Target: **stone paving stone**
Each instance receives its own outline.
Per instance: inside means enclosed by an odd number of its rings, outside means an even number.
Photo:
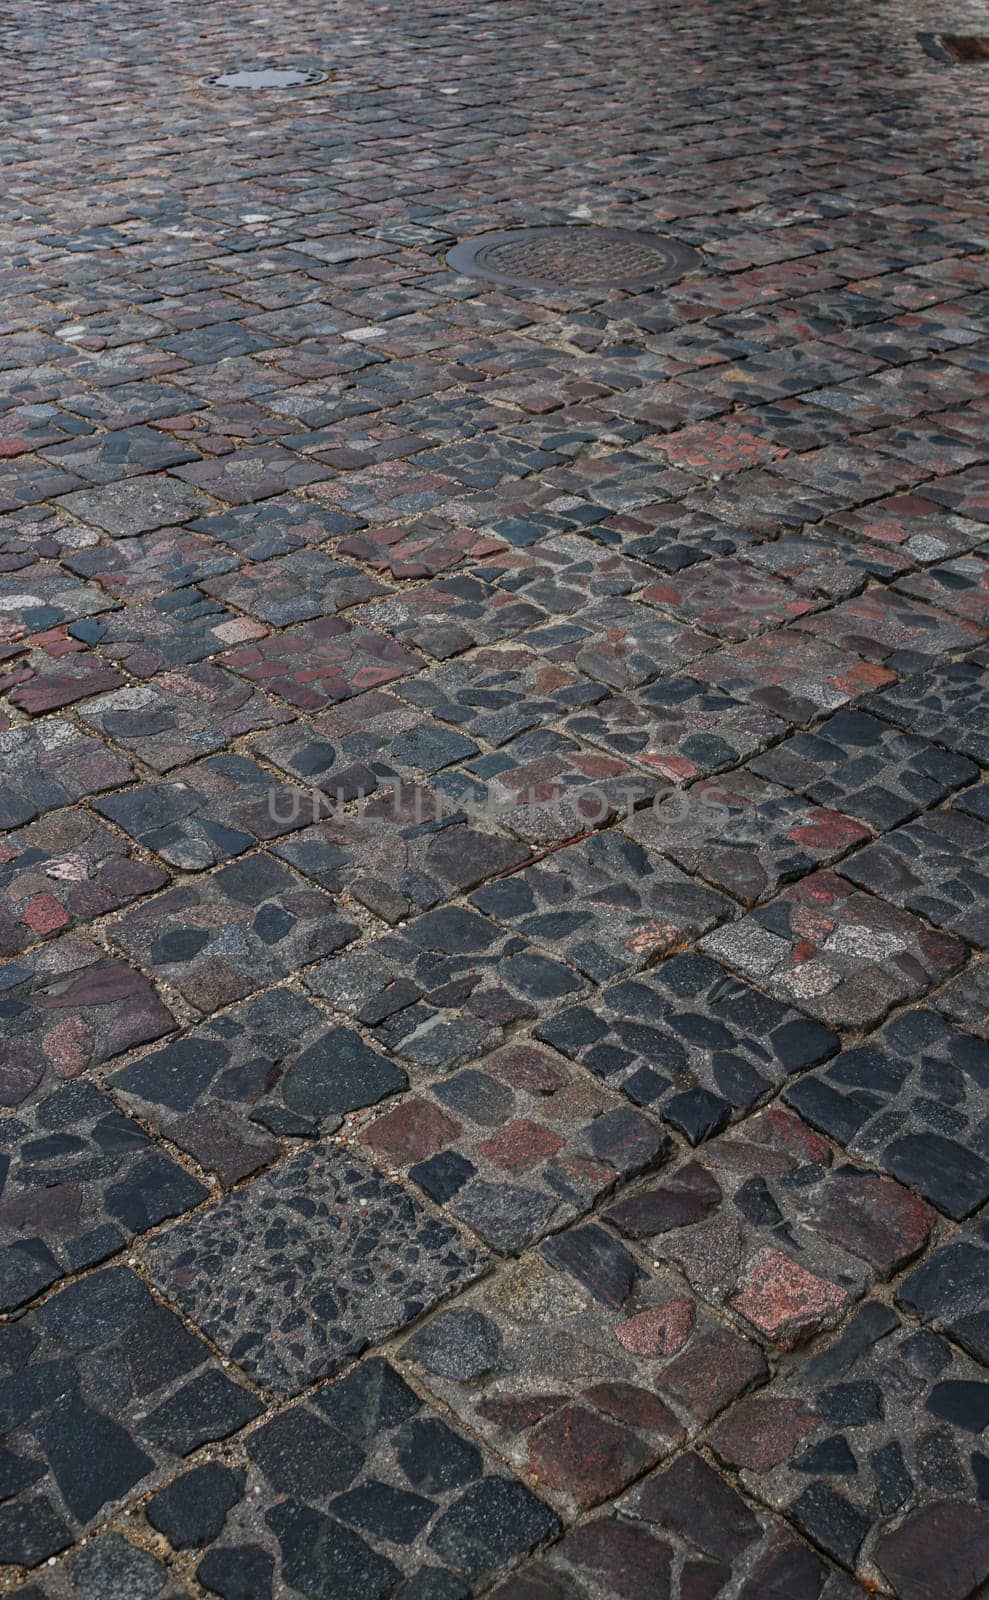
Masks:
[[[283,495],[200,518],[190,524],[191,529],[213,541],[221,541],[246,560],[259,562],[356,531],[361,525],[359,520],[291,495]]]
[[[350,536],[340,544],[340,553],[357,559],[381,573],[397,579],[409,579],[433,577],[485,557],[502,548],[502,542],[474,530],[462,528],[438,518],[426,516],[406,523],[369,528]]]
[[[0,1561],[32,1568],[73,1543],[101,1513],[139,1490],[151,1477],[205,1443],[227,1437],[259,1414],[258,1400],[223,1370],[203,1340],[187,1330],[173,1311],[157,1303],[137,1275],[123,1267],[111,1267],[68,1286],[4,1332],[6,1456],[11,1496],[0,1510]],[[74,1558],[73,1572],[97,1561],[95,1544]],[[114,1590],[89,1588],[80,1592],[108,1597]]]
[[[383,594],[387,591],[351,563],[334,560],[320,551],[303,549],[203,582],[202,588],[213,597],[276,627],[334,614],[345,607]]]
[[[989,562],[977,555],[960,557],[929,568],[925,572],[912,574],[899,580],[896,587],[900,590],[984,627],[989,626]]]
[[[984,1458],[977,1448],[989,1398],[985,1372],[936,1334],[902,1322],[886,1305],[867,1301],[836,1341],[802,1365],[799,1375],[781,1376],[755,1397],[736,1407],[716,1428],[711,1441],[719,1457],[738,1473],[741,1483],[774,1508],[784,1511],[825,1553],[866,1576],[870,1559],[906,1595],[933,1592],[904,1586],[900,1579],[907,1551],[944,1562],[942,1591],[963,1598],[976,1592],[989,1572],[989,1512],[972,1502]],[[968,1586],[955,1586],[961,1569],[966,1570]]]
[[[59,559],[97,544],[100,536],[95,530],[74,522],[46,505],[36,505],[0,515],[0,573],[16,572],[46,561]]]
[[[898,671],[915,671],[929,665],[933,658],[964,649],[970,649],[984,641],[985,631],[975,624],[910,598],[898,596],[893,590],[874,589],[863,595],[843,601],[830,610],[799,620],[795,626],[833,643],[839,648],[852,650],[871,661],[882,661]]]
[[[696,954],[678,954],[651,970],[602,990],[588,1002],[569,1007],[537,1025],[535,1035],[621,1090],[635,1103],[655,1111],[695,1144],[721,1131],[736,1112],[747,1111],[765,1099],[791,1075],[828,1059],[840,1048],[837,1035],[731,977],[720,964]]]
[[[157,430],[139,425],[59,443],[44,451],[42,456],[54,466],[94,485],[112,484],[142,474],[160,471],[198,460],[195,452],[186,449]]]
[[[606,544],[617,547],[629,558],[669,573],[675,573],[711,557],[731,555],[755,543],[755,536],[735,525],[729,525],[717,517],[688,510],[674,501],[667,501],[616,514],[587,529],[588,534]]]
[[[72,723],[57,717],[38,724],[0,729],[0,765],[4,774],[0,793],[0,825],[13,829],[85,796],[117,788],[135,776],[128,762],[97,738],[81,733]]]
[[[398,643],[416,647],[434,660],[444,660],[478,644],[491,644],[508,639],[545,620],[544,613],[524,598],[520,599],[467,573],[437,579],[418,588],[356,609],[355,619],[393,637]]]
[[[438,774],[433,786],[443,800],[492,821],[534,844],[560,843],[585,834],[624,814],[667,787],[664,781],[641,772],[618,759],[583,747],[573,740],[548,728],[533,728],[493,753],[484,754]]]
[[[184,872],[201,871],[295,829],[309,815],[307,794],[296,787],[278,783],[268,771],[245,756],[220,754],[189,767],[174,770],[166,781],[141,785],[96,803],[96,808],[145,849],[153,851],[167,864]]]
[[[749,545],[740,553],[745,564],[783,580],[799,593],[811,596],[824,596],[832,600],[845,598],[863,589],[869,575],[897,575],[908,568],[907,560],[896,557],[890,546],[872,545],[865,541],[859,544],[840,536],[839,530],[825,527],[806,534],[795,532],[784,533],[778,539]]]
[[[618,1501],[615,1510],[575,1527],[540,1557],[492,1591],[492,1600],[647,1600],[772,1600],[781,1595],[818,1600],[861,1600],[869,1591],[827,1562],[820,1552],[798,1537],[787,1523],[747,1501],[697,1454],[689,1451],[668,1467],[652,1474]]]
[[[159,869],[134,858],[125,843],[83,809],[62,809],[12,834],[0,835],[0,956],[14,956],[32,944],[103,915],[163,886],[168,876]]]
[[[271,852],[335,895],[345,892],[389,924],[401,923],[417,912],[429,910],[484,881],[525,864],[533,852],[516,838],[473,823],[466,812],[452,807],[428,789],[407,783],[375,798],[356,815],[315,823],[273,847]]]
[[[235,568],[238,564],[237,556],[212,542],[180,529],[166,528],[111,544],[83,550],[64,557],[63,562],[70,570],[100,585],[109,597],[107,604],[114,600],[130,605],[146,604],[176,588],[181,589]]]
[[[345,1114],[407,1087],[406,1074],[367,1046],[354,1030],[329,1023],[324,1013],[290,989],[280,988],[240,1005],[178,1037],[116,1073],[109,1082],[124,1104],[229,1186],[275,1160],[289,1139],[310,1139],[336,1130]]]
[[[649,963],[686,943],[731,913],[731,903],[609,828],[474,891],[469,903],[523,936],[556,951],[566,961],[599,984]]]
[[[989,762],[989,735],[986,731],[989,702],[989,653],[978,651],[969,657],[936,665],[926,672],[908,678],[868,698],[865,705],[880,716],[984,764]]]
[[[557,1497],[569,1512],[609,1499],[648,1467],[667,1457],[724,1407],[766,1376],[764,1358],[754,1343],[720,1325],[670,1274],[645,1270],[616,1239],[594,1222],[557,1234],[496,1279],[480,1286],[425,1324],[402,1345],[399,1353],[418,1379],[495,1448],[517,1470]]]
[[[696,1292],[778,1349],[790,1350],[843,1320],[852,1302],[879,1281],[888,1279],[927,1245],[936,1214],[900,1185],[865,1169],[834,1162],[829,1145],[791,1113],[777,1108],[757,1113],[733,1133],[708,1144],[701,1159],[692,1159],[658,1184],[624,1197],[603,1213],[626,1239],[642,1242],[650,1257],[681,1271]]]
[[[916,1189],[953,1218],[965,1217],[983,1203],[989,1193],[989,1132],[985,1112],[985,1096],[989,1075],[989,1047],[931,1009],[911,1009],[894,1018],[878,1033],[842,1052],[833,1062],[789,1087],[785,1096],[807,1120],[844,1146]]]
[[[195,1208],[209,1192],[153,1143],[146,1131],[120,1113],[110,1098],[87,1081],[64,1083],[47,1095],[17,1099],[16,1110],[0,1117],[0,1140],[4,1149],[5,1181],[0,1216],[0,1306],[11,1311],[64,1276],[99,1263],[120,1250],[133,1237],[165,1219]],[[25,1086],[26,1058],[13,1065],[22,1072],[13,1089]]]
[[[147,1259],[152,1278],[220,1350],[266,1387],[282,1395],[295,1393],[321,1376],[332,1374],[370,1344],[402,1327],[479,1274],[485,1259],[463,1242],[452,1227],[425,1210],[406,1189],[378,1174],[361,1156],[328,1144],[300,1150],[251,1183],[160,1235],[148,1246]],[[271,1287],[259,1296],[258,1281]]]
[[[743,768],[720,778],[702,780],[629,818],[625,830],[641,844],[672,859],[688,874],[697,876],[750,905],[775,892],[782,884],[830,863],[871,837],[868,829],[838,811],[811,804]]]
[[[395,693],[443,722],[492,746],[501,746],[518,735],[601,699],[605,692],[600,685],[519,646],[501,645],[478,649],[397,686]]]
[[[463,1600],[559,1530],[558,1518],[548,1505],[518,1480],[505,1476],[496,1461],[428,1406],[384,1358],[371,1357],[320,1391],[309,1404],[293,1406],[255,1431],[247,1442],[244,1468],[195,1468],[148,1504],[148,1520],[176,1549],[196,1552],[196,1577],[207,1593],[270,1600],[274,1594],[339,1594],[368,1600],[401,1590],[412,1600]]]
[[[20,640],[82,617],[92,616],[109,609],[113,602],[96,587],[66,575],[57,565],[40,562],[0,578],[0,653]]]
[[[227,652],[221,659],[225,666],[271,691],[301,710],[317,710],[384,684],[421,667],[421,660],[396,642],[339,617],[321,618]]]
[[[626,1106],[621,1098],[591,1083],[550,1052],[522,1044],[508,1046],[474,1066],[454,1074],[427,1094],[412,1096],[379,1117],[360,1135],[373,1154],[390,1169],[403,1170],[438,1204],[463,1221],[491,1247],[504,1252],[518,1252],[537,1237],[578,1216],[622,1180],[660,1165],[669,1150],[668,1138],[649,1117]]]
[[[802,792],[821,805],[833,805],[879,830],[896,826],[918,812],[947,798],[954,790],[978,777],[978,770],[970,761],[860,710],[849,709],[839,712],[809,732],[800,732],[751,760],[750,770],[785,787]]]
[[[544,541],[529,550],[511,550],[490,559],[476,569],[477,575],[531,601],[551,615],[569,615],[591,601],[611,596],[632,594],[651,582],[654,575],[646,566],[593,543],[579,534],[569,534]]]
[[[565,663],[621,692],[636,687],[676,668],[681,669],[717,646],[715,638],[686,628],[639,603],[619,598],[598,602],[576,613],[571,619],[528,629],[520,641],[553,661]]]
[[[938,1332],[947,1335],[985,1367],[989,1355],[989,1219],[976,1219],[933,1252],[903,1279],[896,1291],[897,1304]]]
[[[182,883],[121,915],[111,924],[110,935],[123,948],[178,990],[192,1005],[207,1013],[287,976],[348,943],[360,930],[338,913],[335,900],[265,854],[243,856],[196,882]]]
[[[248,504],[323,480],[329,476],[328,469],[275,445],[264,445],[256,449],[244,449],[208,461],[196,460],[191,465],[174,467],[172,476],[204,490],[215,498],[232,505]]]
[[[931,1006],[962,1028],[978,1037],[989,1038],[989,963],[970,962],[965,970],[931,997]]]
[[[94,695],[107,692],[126,683],[126,678],[80,642],[68,637],[65,629],[57,628],[47,633],[33,635],[29,642],[31,649],[17,644],[8,649],[13,658],[0,672],[0,691],[9,707],[29,716],[40,716],[69,707]]]
[[[778,627],[813,610],[815,602],[773,578],[756,574],[743,562],[730,558],[722,558],[687,568],[684,572],[654,583],[642,592],[644,600],[723,639],[738,640]]]
[[[891,832],[856,853],[842,864],[842,874],[861,887],[867,888],[981,948],[989,947],[989,825],[953,806],[927,814]]]
[[[159,773],[193,759],[221,749],[233,738],[290,720],[291,714],[223,669],[202,662],[183,671],[161,673],[149,684],[130,686],[95,700],[80,708],[80,715],[95,728]]]
[[[26,454],[0,466],[0,511],[14,510],[59,496],[67,496],[71,491],[80,489],[85,480],[46,461],[41,456]]]
[[[186,1600],[188,1592],[160,1561],[146,1550],[135,1547],[118,1533],[110,1532],[92,1540],[61,1560],[50,1559],[41,1578],[18,1591],[22,1600]]]
[[[971,519],[952,515],[943,506],[919,492],[880,499],[859,509],[838,513],[833,520],[837,528],[860,538],[899,550],[904,557],[924,565],[968,551],[985,541],[985,526]]]
[[[196,489],[167,476],[160,478],[148,476],[138,480],[124,480],[104,486],[64,495],[60,505],[83,522],[105,531],[113,537],[126,537],[186,522],[209,511],[211,502]]]
[[[131,605],[83,623],[73,624],[72,634],[95,647],[110,660],[121,664],[133,678],[147,679],[162,671],[173,670],[200,662],[227,647],[265,632],[261,624],[239,617],[193,585],[170,592],[142,605]]]
[[[623,758],[636,761],[662,777],[676,784],[738,763],[784,733],[786,725],[771,714],[700,683],[688,676],[661,679],[635,691],[634,695],[610,695],[568,717],[562,724],[566,731]]]
[[[698,657],[690,662],[691,675],[740,699],[756,704],[790,722],[803,723],[893,682],[893,674],[888,668],[801,631],[787,627]]]
[[[586,987],[586,980],[564,962],[521,937],[506,932],[474,910],[453,906],[430,911],[374,942],[325,962],[306,976],[306,986],[340,1012],[363,1024],[382,1047],[418,1069],[445,1069],[470,1060],[503,1042],[504,1032],[516,1022],[535,1018]]]
[[[393,792],[400,807],[403,786],[411,787],[417,778],[427,777],[454,763],[479,753],[477,744],[463,734],[417,713],[389,690],[370,690],[316,717],[257,740],[255,748],[272,763],[339,806],[382,790]]]
[[[126,1050],[162,1037],[175,1026],[174,1018],[148,979],[139,970],[113,957],[81,934],[73,933],[4,964],[0,971],[0,991],[6,1046],[2,1064],[4,1074],[2,1104],[16,1106],[50,1073],[57,1079],[68,1079]]]
[[[808,876],[747,916],[704,937],[701,947],[781,1000],[834,1027],[867,1027],[881,1021],[894,1004],[921,997],[963,965],[968,953],[960,939],[934,930],[914,916],[858,890],[833,872],[821,871]]]

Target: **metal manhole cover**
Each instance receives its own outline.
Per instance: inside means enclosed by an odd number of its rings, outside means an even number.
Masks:
[[[989,35],[966,35],[919,33],[917,37],[924,50],[935,59],[950,64],[989,64]]]
[[[586,289],[616,287],[660,287],[673,282],[702,260],[698,252],[667,236],[624,229],[567,225],[522,228],[483,236],[457,245],[447,253],[447,265],[459,273],[514,287],[564,289]]]
[[[200,81],[207,86],[235,89],[278,89],[299,86],[310,86],[323,82],[327,74],[314,70],[309,70],[273,67],[257,67],[234,70],[210,76]]]

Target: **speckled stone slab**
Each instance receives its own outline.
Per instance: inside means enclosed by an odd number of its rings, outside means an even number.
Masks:
[[[376,1173],[363,1157],[331,1145],[299,1151],[245,1188],[234,1191],[186,1222],[162,1234],[150,1245],[147,1258],[152,1277],[220,1349],[267,1388],[285,1396],[334,1371],[372,1342],[400,1328],[479,1274],[485,1260],[449,1226],[424,1208],[406,1189]],[[283,1284],[278,1302],[256,1292],[259,1280]]]

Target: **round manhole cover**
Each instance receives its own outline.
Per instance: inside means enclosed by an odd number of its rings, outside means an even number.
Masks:
[[[447,253],[447,263],[454,271],[508,286],[578,290],[614,287],[659,287],[673,282],[702,260],[697,251],[667,236],[624,229],[567,225],[524,228],[486,235],[457,245]]]
[[[309,70],[273,67],[255,67],[234,70],[206,77],[202,81],[206,86],[235,89],[278,89],[299,86],[310,86],[323,82],[327,74],[314,70]]]

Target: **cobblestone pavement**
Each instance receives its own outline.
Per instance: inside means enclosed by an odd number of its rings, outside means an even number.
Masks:
[[[954,63],[932,35],[986,29],[984,6],[731,0],[226,1],[10,0],[0,13],[5,100],[0,221],[0,1593],[41,1600],[841,1600],[970,1600],[989,1593],[989,912],[989,261],[983,176],[987,65]],[[500,244],[479,277],[470,246],[528,226],[550,231]]]

